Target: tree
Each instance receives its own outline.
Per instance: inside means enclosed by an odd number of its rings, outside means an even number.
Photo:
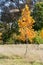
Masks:
[[[11,24],[11,28],[9,27],[6,28],[2,34],[2,35],[3,44],[7,44],[6,43],[10,38],[13,33],[16,33],[17,36],[19,33],[19,27],[17,21],[13,21],[12,26]]]
[[[18,39],[26,42],[26,44],[29,44],[27,43],[29,42],[27,41],[32,42],[32,40],[35,36],[35,32],[32,28],[32,27],[35,22],[34,20],[30,15],[31,11],[30,13],[28,6],[26,4],[25,7],[22,12],[20,19],[18,21],[19,28],[20,34]],[[27,46],[26,47],[25,55],[26,57],[28,45],[25,45]]]
[[[4,5],[2,14],[1,19],[2,21],[7,23],[12,22],[12,19],[11,14],[8,7],[5,6]]]
[[[19,34],[19,29],[18,22],[16,21],[14,21],[11,26],[11,30],[13,34],[14,33]]]
[[[43,28],[43,2],[39,2],[41,3],[36,3],[34,7],[33,11],[32,15],[33,13],[33,17],[35,20],[36,21],[34,27],[35,30],[39,30],[39,29]]]
[[[18,20],[19,30],[21,33],[18,39],[23,40],[21,41],[26,41],[27,44],[29,39],[30,42],[32,42],[32,40],[35,36],[35,33],[33,29],[32,28],[33,24],[35,23],[34,19],[30,16],[30,12],[28,6],[26,5],[22,12],[20,19]]]

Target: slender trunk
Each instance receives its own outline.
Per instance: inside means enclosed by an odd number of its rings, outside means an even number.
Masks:
[[[28,40],[27,35],[25,35],[26,41],[26,50],[24,56],[25,54],[25,58],[28,50]]]

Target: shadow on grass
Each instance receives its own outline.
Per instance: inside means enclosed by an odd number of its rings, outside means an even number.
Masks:
[[[0,55],[0,59],[10,59],[8,56]]]
[[[23,59],[23,58],[17,55],[5,56],[7,55],[0,54],[0,59]]]

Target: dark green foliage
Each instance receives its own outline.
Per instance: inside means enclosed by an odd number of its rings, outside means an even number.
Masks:
[[[5,30],[2,35],[2,38],[4,45],[10,37],[11,35],[11,30],[9,29],[7,30]]]
[[[2,35],[2,39],[4,44],[9,40],[11,41],[13,39],[10,39],[11,35],[14,33],[19,34],[19,29],[17,21],[14,21],[11,26],[11,27],[10,29],[10,24],[4,25],[5,27],[4,31]]]
[[[0,28],[3,28],[3,24],[4,23],[0,22]]]
[[[10,37],[7,42],[7,44],[11,44],[15,43],[15,39],[14,41],[12,37]]]
[[[39,2],[41,3],[36,3],[34,7],[32,15],[33,15],[33,17],[35,20],[36,21],[34,25],[34,29],[37,30],[41,29],[43,26],[43,2]]]
[[[16,21],[14,21],[11,27],[11,31],[17,34],[19,34],[19,29],[18,22]]]
[[[1,19],[3,22],[7,22],[8,23],[12,21],[11,15],[8,11],[8,13],[6,12],[4,13],[2,13],[2,15]]]

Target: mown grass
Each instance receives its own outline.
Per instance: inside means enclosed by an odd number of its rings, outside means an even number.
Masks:
[[[43,65],[43,63],[35,62],[28,62],[23,58],[16,55],[8,56],[1,54],[0,55],[0,65]]]

